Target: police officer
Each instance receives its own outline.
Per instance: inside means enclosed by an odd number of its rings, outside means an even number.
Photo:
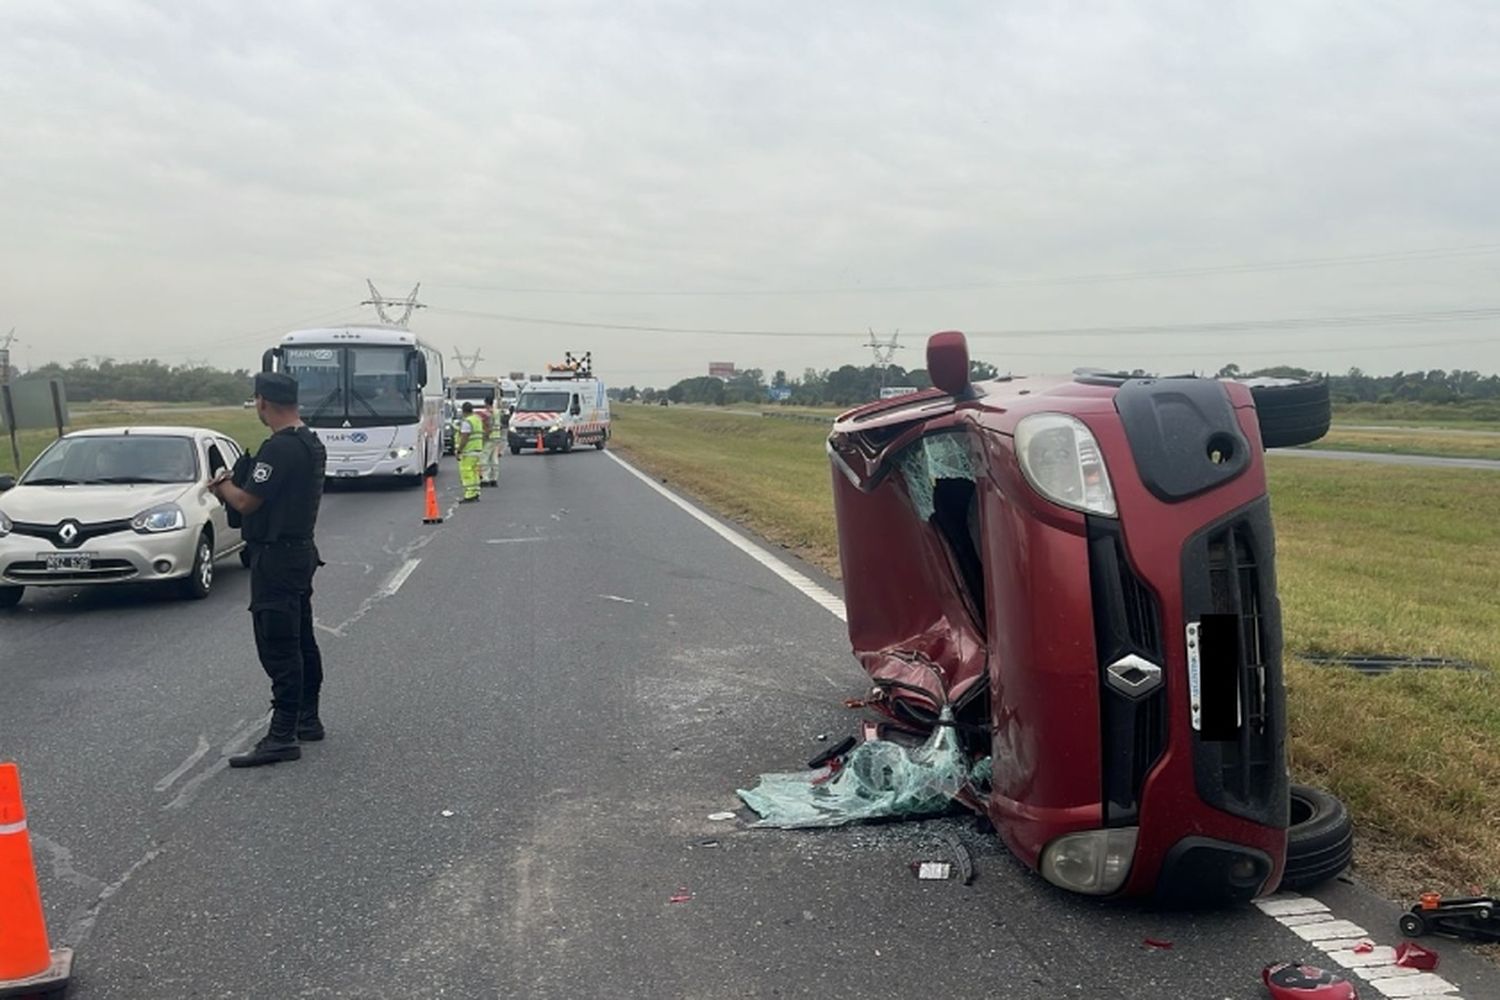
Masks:
[[[261,373],[255,376],[255,403],[258,417],[272,432],[252,459],[242,464],[233,479],[222,473],[210,487],[218,498],[244,518],[242,531],[250,556],[252,617],[258,657],[272,684],[272,718],[268,732],[249,752],[229,758],[231,767],[253,767],[301,758],[300,742],[324,739],[324,730],[319,717],[319,695],[323,678],[321,654],[315,639],[311,603],[313,574],[321,564],[314,542],[314,530],[323,489],[326,452],[316,435],[301,422],[297,406],[297,381],[282,373]]]

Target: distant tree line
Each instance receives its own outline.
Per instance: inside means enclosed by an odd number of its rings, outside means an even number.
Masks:
[[[617,400],[657,403],[664,395],[670,402],[709,405],[779,402],[798,406],[855,405],[878,398],[882,387],[907,386],[925,390],[932,383],[925,369],[847,365],[831,370],[806,369],[800,378],[790,378],[785,370],[778,370],[768,380],[763,369],[746,369],[727,381],[707,375],[684,379],[665,389],[631,386],[612,388],[609,394]],[[1437,369],[1372,377],[1356,367],[1345,373],[1327,376],[1335,403],[1407,403],[1452,404],[1500,400],[1500,375],[1484,375],[1475,371]],[[1254,377],[1317,378],[1323,374],[1287,365],[1248,370],[1231,363],[1215,373],[1220,377]],[[971,361],[971,375],[976,381],[995,377],[999,372],[993,364]],[[1147,376],[1146,370],[1135,370],[1130,374]]]
[[[157,360],[121,362],[103,359],[96,363],[81,358],[66,365],[51,363],[31,369],[26,377],[58,378],[64,382],[69,402],[82,402],[106,400],[162,402],[200,402],[214,404],[234,404],[249,398],[251,391],[251,373],[246,370],[226,371],[201,364],[169,365]]]

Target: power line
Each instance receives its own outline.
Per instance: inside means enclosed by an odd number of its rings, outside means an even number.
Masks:
[[[1241,333],[1246,332],[1468,322],[1500,318],[1500,307],[1278,318],[1258,320],[1207,321],[1187,323],[965,331],[969,338],[1053,338],[1103,336],[1136,336],[1170,334]],[[442,308],[433,313],[537,325],[618,331],[708,336],[808,338],[848,338],[856,335],[850,331],[732,329],[699,327],[680,327],[569,320],[481,311]]]
[[[1286,271],[1371,264],[1417,262],[1500,253],[1500,244],[1477,244],[1465,246],[1292,259],[1287,260],[1178,267],[1148,270],[1090,273],[1054,277],[1014,278],[964,283],[921,285],[852,286],[824,288],[778,289],[690,289],[624,290],[515,286],[438,282],[437,287],[506,293],[611,297],[674,297],[802,296],[936,292],[1019,287],[1124,282],[1140,280],[1200,277]]]

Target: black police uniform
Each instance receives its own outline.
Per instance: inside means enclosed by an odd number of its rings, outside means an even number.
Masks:
[[[303,424],[271,434],[256,454],[245,490],[263,501],[261,507],[244,517],[243,535],[250,553],[251,605],[259,661],[272,681],[273,709],[271,735],[280,738],[312,735],[310,727],[318,721],[318,700],[323,678],[321,654],[316,642],[311,601],[313,576],[320,563],[313,536],[323,488],[326,452],[316,435]]]

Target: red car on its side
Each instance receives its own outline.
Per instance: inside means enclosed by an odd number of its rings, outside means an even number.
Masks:
[[[964,748],[976,758],[991,757],[992,780],[966,790],[965,801],[988,816],[1010,850],[1056,885],[1089,895],[1146,895],[1181,903],[1245,900],[1276,889],[1288,867],[1288,826],[1303,822],[1310,853],[1290,866],[1303,883],[1332,875],[1348,862],[1348,818],[1332,797],[1288,785],[1280,618],[1263,447],[1313,441],[1328,429],[1327,385],[1308,383],[1256,387],[1206,378],[1148,378],[1092,373],[1060,378],[1015,378],[970,385],[967,346],[959,333],[941,333],[928,343],[928,365],[937,389],[865,406],[840,416],[829,441],[850,636],[886,713],[917,728],[931,727],[944,704],[953,707]]]

